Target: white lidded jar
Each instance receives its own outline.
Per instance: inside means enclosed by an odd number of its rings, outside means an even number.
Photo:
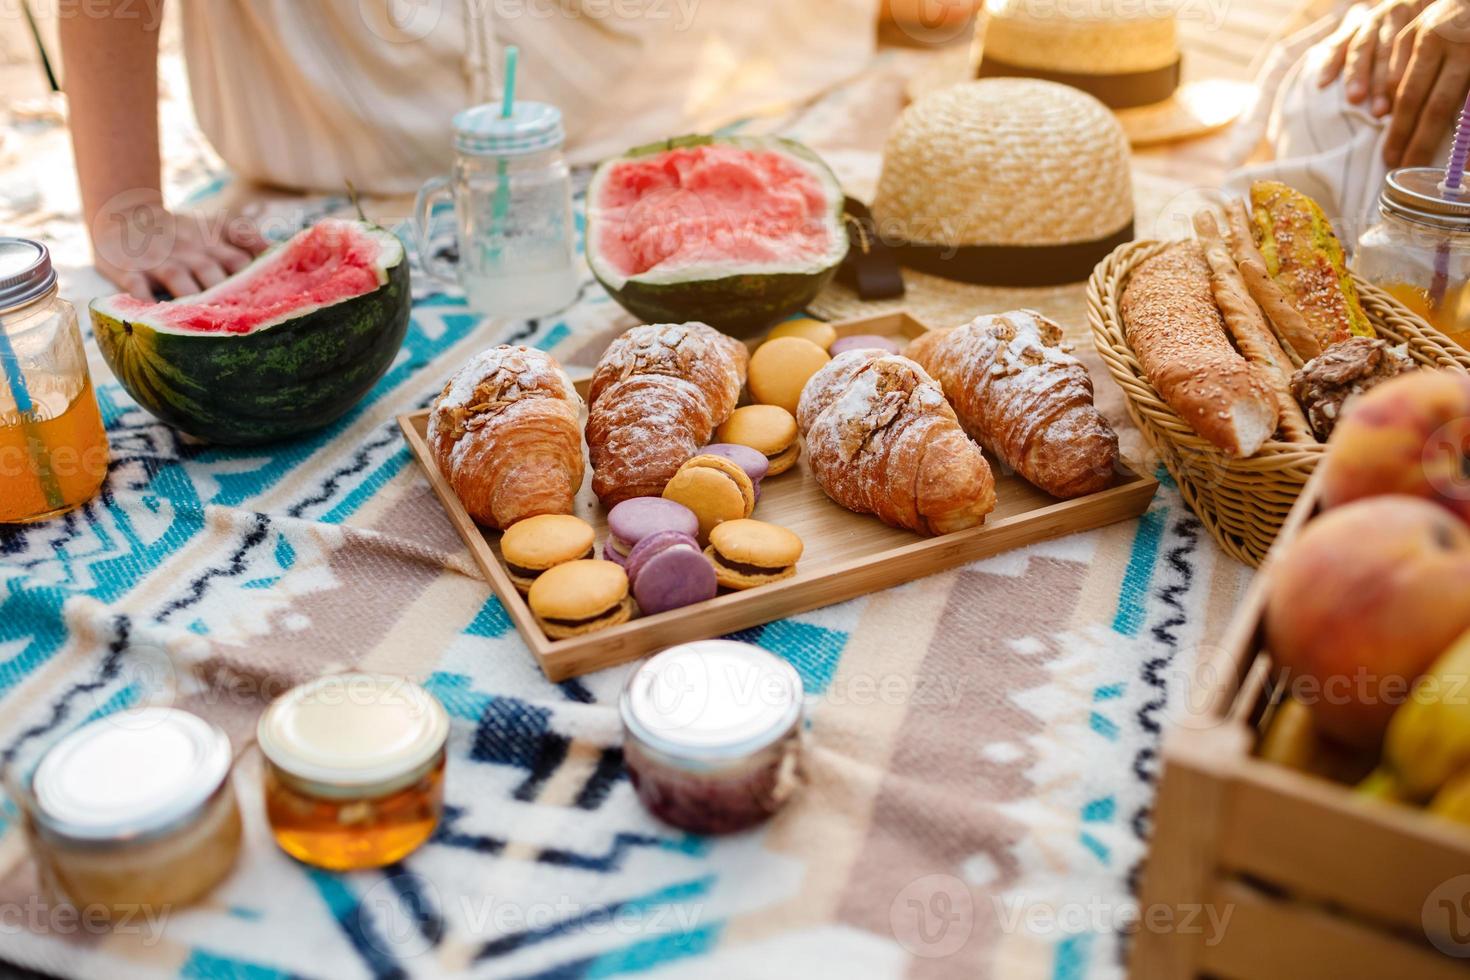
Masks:
[[[799,785],[802,750],[803,689],[800,678],[788,662],[756,646],[726,640],[709,640],[675,646],[649,659],[629,679],[620,700],[626,766],[640,799],[657,818],[694,833],[732,832],[751,827],[779,811]]]
[[[150,707],[91,722],[57,742],[42,756],[21,796],[26,812],[26,825],[43,886],[50,896],[84,909],[101,909],[112,915],[184,905],[203,896],[228,874],[237,859],[243,832],[231,778],[233,751],[225,733],[200,717],[174,708]]]

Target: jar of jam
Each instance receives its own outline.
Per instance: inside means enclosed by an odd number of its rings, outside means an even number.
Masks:
[[[286,852],[306,864],[339,871],[383,866],[403,858],[430,838],[441,814],[449,721],[441,704],[421,686],[399,676],[360,673],[325,676],[287,691],[268,708],[258,723],[257,740],[264,759],[264,792],[267,817],[277,844]]]
[[[44,890],[53,899],[114,914],[186,904],[202,897],[230,872],[237,858],[243,833],[231,777],[233,754],[228,738],[219,728],[194,715],[173,708],[152,707],[129,712],[125,723],[113,717],[96,720],[67,735],[43,754],[28,783],[15,795],[23,804],[29,838]]]
[[[803,691],[799,676],[788,662],[756,646],[725,640],[709,640],[675,646],[651,658],[631,676],[620,699],[626,765],[639,798],[655,816],[682,829],[701,834],[739,831],[760,823],[784,805],[799,784],[802,749]]]
[[[1470,348],[1470,294],[1465,287],[1470,278],[1470,195],[1449,194],[1442,187],[1445,171],[1432,166],[1395,169],[1386,176],[1379,200],[1380,220],[1360,237],[1354,263],[1355,272],[1392,295],[1462,347]]]

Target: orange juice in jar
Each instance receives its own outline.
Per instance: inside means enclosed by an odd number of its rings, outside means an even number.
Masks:
[[[0,238],[0,523],[25,523],[47,519],[83,504],[95,496],[107,473],[108,447],[88,369],[74,308],[58,296],[55,276],[46,247],[26,239]]]
[[[1353,267],[1359,275],[1382,288],[1460,346],[1470,349],[1470,208],[1470,195],[1449,194],[1441,187],[1446,171],[1432,166],[1394,169],[1385,179],[1379,200],[1379,220],[1360,237]]]

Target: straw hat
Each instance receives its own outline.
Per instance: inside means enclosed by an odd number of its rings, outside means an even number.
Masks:
[[[1129,144],[1116,118],[1098,100],[1074,88],[1040,80],[1008,78],[975,81],[941,90],[907,108],[889,135],[872,212],[878,238],[894,247],[903,266],[962,282],[1001,286],[1046,286],[1085,280],[1096,263],[1134,235]]]
[[[969,49],[952,49],[937,58],[931,69],[914,80],[909,94],[916,98],[967,79],[994,77],[1031,77],[1062,83],[1085,90],[1116,111],[1131,143],[1141,145],[1201,136],[1229,124],[1249,103],[1254,93],[1249,85],[1221,80],[1184,80],[1175,3],[1170,0],[1139,3],[1134,0],[989,0],[977,23],[975,39]]]

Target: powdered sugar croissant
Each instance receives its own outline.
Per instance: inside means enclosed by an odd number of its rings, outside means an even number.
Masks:
[[[581,400],[567,376],[553,358],[537,349],[502,345],[482,352],[454,376],[434,402],[426,435],[439,466],[470,515],[481,524],[501,530],[524,518],[544,514],[570,514],[584,475],[579,426]]]
[[[743,344],[701,323],[641,326],[628,330],[610,345],[595,370],[589,390],[589,411],[586,438],[594,471],[593,490],[606,508],[636,496],[658,496],[681,465],[708,443],[715,427],[727,419],[735,408],[745,377],[748,353]]]
[[[1070,498],[1100,491],[1112,483],[1119,457],[1118,435],[1094,406],[1093,384],[1083,363],[1062,348],[1062,327],[1034,311],[1022,310],[998,315],[981,316],[969,324],[952,330],[932,331],[915,339],[906,352],[939,382],[969,435],[1028,481],[1055,497]]]
[[[810,470],[822,489],[837,503],[859,513],[873,513],[886,523],[932,536],[980,525],[996,503],[993,475],[981,452],[965,434],[939,386],[914,360],[876,350],[853,350],[840,354],[806,383],[798,409],[798,423],[806,439]]]

